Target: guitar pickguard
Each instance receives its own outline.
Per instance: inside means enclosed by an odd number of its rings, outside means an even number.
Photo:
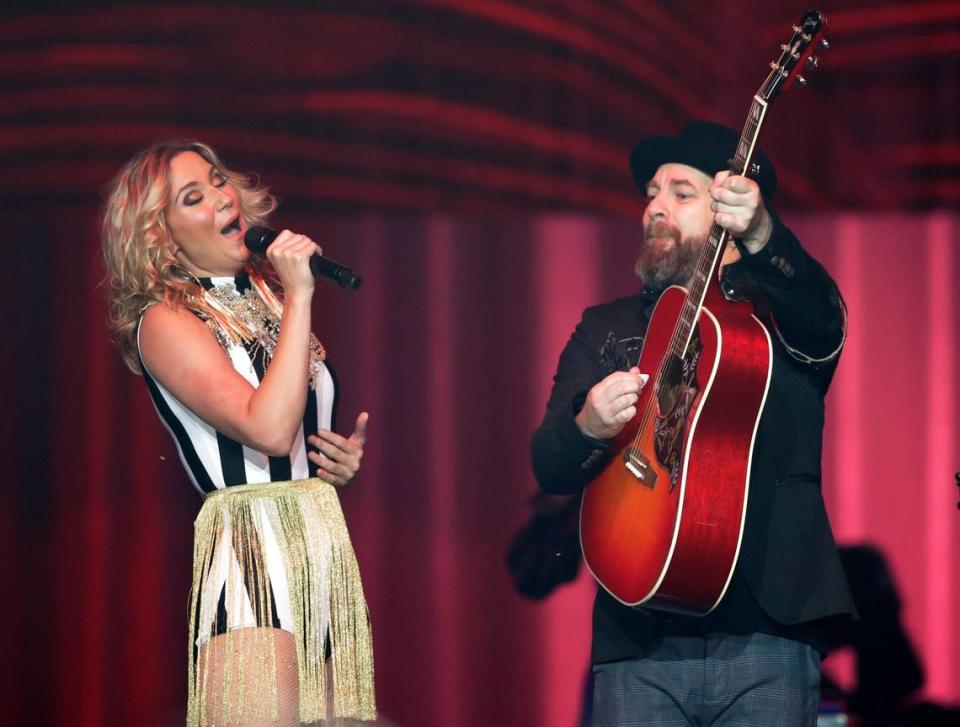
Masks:
[[[683,459],[683,450],[688,417],[699,390],[697,383],[697,369],[702,351],[702,344],[696,329],[685,357],[680,358],[672,354],[664,361],[664,373],[658,394],[658,406],[660,414],[656,418],[654,426],[654,449],[657,459],[670,475],[670,493],[674,490],[679,480]]]

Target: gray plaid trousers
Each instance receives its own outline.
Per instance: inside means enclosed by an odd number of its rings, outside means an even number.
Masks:
[[[593,727],[815,727],[819,702],[820,656],[814,648],[804,643],[764,634],[710,634],[702,636],[667,634],[655,639],[648,654],[642,658],[594,665]]]

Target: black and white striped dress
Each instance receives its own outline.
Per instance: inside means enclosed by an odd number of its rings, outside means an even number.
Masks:
[[[141,359],[144,376],[155,407],[163,423],[175,441],[181,459],[193,483],[202,494],[230,486],[296,480],[315,476],[316,467],[307,458],[306,436],[316,432],[318,428],[334,429],[337,398],[337,387],[331,368],[324,362],[316,390],[309,390],[300,433],[290,454],[285,457],[269,456],[228,437],[202,420],[153,377]],[[235,370],[256,388],[264,376],[265,365],[263,348],[248,344],[231,346],[228,355]],[[250,288],[249,278],[242,275],[235,277],[200,278],[201,282],[207,289],[219,285],[233,285],[240,294]]]
[[[333,429],[337,398],[337,387],[333,373],[325,362],[320,365],[316,388],[309,390],[300,432],[289,455],[285,457],[270,456],[234,440],[205,422],[153,377],[141,356],[143,374],[159,417],[173,438],[186,470],[197,489],[204,494],[239,485],[253,485],[304,479],[316,476],[316,466],[308,460],[306,436],[320,428]],[[216,554],[212,576],[206,584],[199,609],[197,647],[210,635],[257,624],[254,601],[245,591],[252,585],[233,589],[234,598],[228,596],[227,582],[242,581],[237,556],[227,537]],[[292,618],[282,557],[266,511],[255,513],[256,527],[265,554],[273,598],[273,625],[292,632]],[[230,345],[226,352],[235,370],[254,387],[258,387],[265,373],[266,363],[263,348],[255,344]],[[231,286],[241,295],[251,287],[246,275],[234,277],[200,278],[201,283],[208,288],[224,285]],[[328,620],[321,619],[324,632]]]

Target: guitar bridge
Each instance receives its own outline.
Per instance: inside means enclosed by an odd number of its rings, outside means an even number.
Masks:
[[[657,478],[657,473],[650,465],[649,461],[640,451],[632,451],[629,447],[624,454],[624,462],[627,469],[642,483],[651,488],[655,486]]]

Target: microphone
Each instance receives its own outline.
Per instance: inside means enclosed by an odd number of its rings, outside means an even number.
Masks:
[[[324,276],[342,287],[353,289],[359,288],[362,282],[361,277],[348,267],[320,255],[314,255],[310,261],[310,269],[316,277]],[[253,253],[263,255],[279,233],[272,229],[260,226],[251,226],[244,235],[244,242],[247,248]]]

